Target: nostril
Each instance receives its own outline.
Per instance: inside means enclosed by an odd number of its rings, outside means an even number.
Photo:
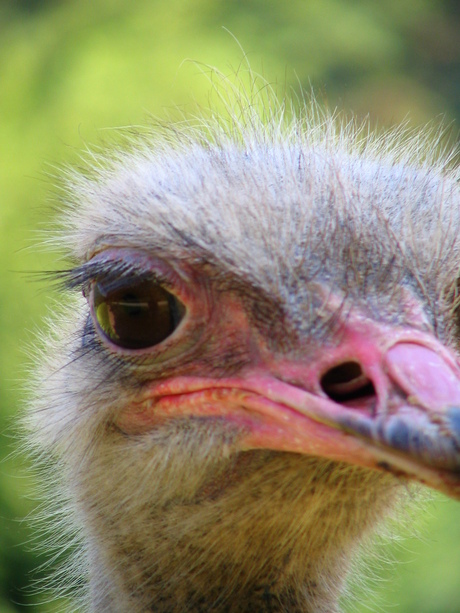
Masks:
[[[339,403],[343,403],[357,399],[376,395],[375,389],[373,383],[364,373],[359,363],[354,361],[348,361],[333,367],[324,374],[321,379],[321,387],[328,397]]]

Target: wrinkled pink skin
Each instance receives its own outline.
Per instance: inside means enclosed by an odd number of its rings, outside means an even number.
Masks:
[[[240,440],[241,450],[260,448],[310,454],[393,472],[397,475],[419,481],[460,500],[460,368],[456,356],[429,333],[412,328],[396,328],[380,324],[358,313],[348,313],[339,330],[340,343],[336,346],[309,348],[307,359],[273,355],[257,339],[251,338],[254,355],[253,366],[245,367],[236,377],[206,378],[191,376],[174,377],[147,385],[141,398],[118,415],[116,422],[119,428],[128,433],[140,433],[150,429],[163,420],[180,415],[223,416],[241,426],[243,434]],[[363,381],[372,383],[375,393],[366,397],[344,402],[336,402],[328,397],[321,386],[321,377],[332,368],[349,361],[359,362],[362,370],[362,379],[345,384],[359,387]]]

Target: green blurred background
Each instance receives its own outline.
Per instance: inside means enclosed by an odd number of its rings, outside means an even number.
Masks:
[[[40,231],[52,221],[55,175],[63,163],[79,163],[78,151],[112,136],[110,127],[147,124],[150,112],[161,117],[176,105],[188,109],[193,98],[206,104],[209,86],[195,65],[182,61],[189,58],[214,65],[226,73],[243,59],[240,48],[222,25],[240,41],[254,70],[263,73],[268,81],[314,89],[331,106],[354,111],[359,118],[369,113],[373,124],[385,127],[407,119],[413,127],[434,119],[450,125],[450,140],[456,140],[460,115],[460,3],[456,0],[315,0],[235,0],[226,2],[217,0],[67,0],[0,0],[0,268],[2,277],[0,305],[0,612],[66,610],[65,602],[48,605],[25,588],[44,574],[36,569],[44,560],[36,549],[27,517],[34,507],[33,481],[21,456],[10,456],[16,445],[14,427],[24,401],[23,382],[27,379],[28,349],[43,316],[53,310],[53,294],[46,284],[30,280],[29,272],[56,268],[56,256],[36,247]],[[377,594],[363,597],[363,604],[349,606],[348,611],[397,611],[401,613],[460,612],[460,505],[439,497],[415,518],[422,537],[406,537],[401,543],[378,549],[378,556],[400,559],[401,563],[392,570],[386,562],[378,561]]]

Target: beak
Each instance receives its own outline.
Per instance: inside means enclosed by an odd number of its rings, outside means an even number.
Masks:
[[[313,393],[271,377],[257,376],[246,379],[245,388],[255,394],[252,401],[265,416],[263,427],[251,431],[246,441],[248,447],[267,447],[316,455],[391,472],[398,476],[416,480],[460,500],[460,370],[453,356],[442,346],[432,341],[429,346],[413,342],[398,342],[387,350],[380,364],[373,366],[375,384],[369,387],[369,380],[362,374],[346,383],[336,383],[335,387],[361,385],[376,391],[374,395],[339,402],[319,393]]]
[[[166,419],[188,416],[208,418],[218,417],[236,425],[241,433],[238,442],[238,449],[270,449],[311,455],[391,472],[400,478],[415,480],[460,500],[460,369],[455,355],[432,336],[412,331],[408,333],[404,333],[377,342],[362,335],[356,340],[345,339],[339,349],[322,350],[323,361],[310,358],[308,362],[287,360],[261,364],[241,372],[238,376],[218,378],[183,376],[148,384],[141,399],[137,399],[118,414],[115,420],[118,427],[127,434],[138,434],[150,430]],[[338,364],[351,364],[358,365],[359,372],[341,379],[336,373]]]

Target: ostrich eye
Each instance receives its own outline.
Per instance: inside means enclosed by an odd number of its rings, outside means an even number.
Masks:
[[[142,349],[154,346],[167,339],[174,331],[181,321],[185,313],[185,307],[175,296],[156,283],[148,280],[142,281],[127,280],[124,284],[115,287],[111,284],[105,288],[104,283],[96,282],[93,287],[93,300],[95,317],[100,329],[107,338],[115,344],[125,349]]]

